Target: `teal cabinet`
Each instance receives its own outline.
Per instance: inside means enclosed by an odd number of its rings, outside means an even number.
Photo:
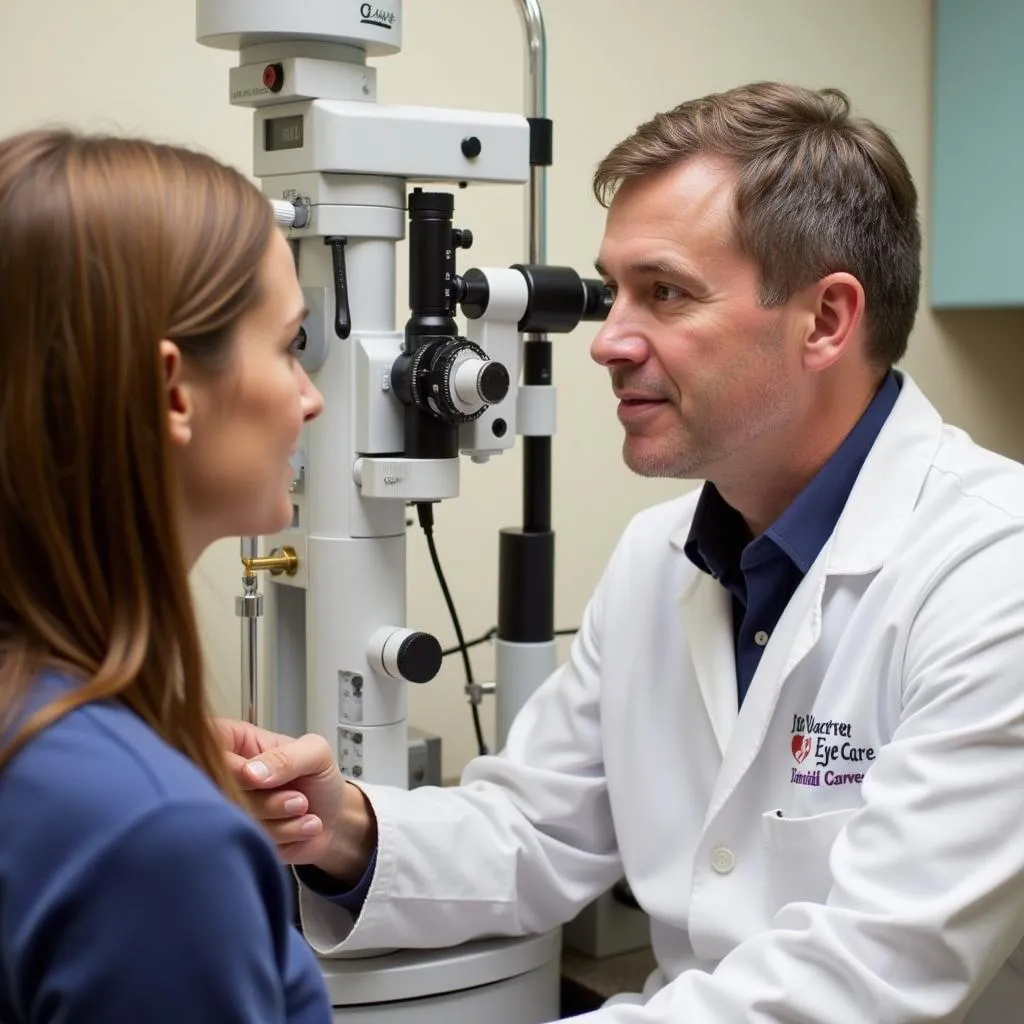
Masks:
[[[931,302],[932,308],[1024,307],[1024,0],[935,0],[935,31],[932,208],[930,242]]]

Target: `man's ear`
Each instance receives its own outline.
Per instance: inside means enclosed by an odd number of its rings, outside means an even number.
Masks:
[[[804,346],[804,364],[807,369],[819,372],[834,364],[858,335],[858,329],[864,320],[865,304],[864,289],[858,279],[849,273],[837,272],[823,278],[809,288],[807,297],[814,323]]]
[[[183,356],[179,348],[173,341],[165,339],[159,342],[159,353],[164,373],[165,384],[167,391],[169,416],[168,425],[169,436],[173,444],[183,446],[188,444],[192,437],[192,421],[194,413],[194,398],[190,384],[184,378]]]

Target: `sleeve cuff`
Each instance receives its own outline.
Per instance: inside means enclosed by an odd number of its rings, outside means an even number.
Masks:
[[[376,848],[360,881],[351,889],[347,888],[334,877],[311,865],[295,866],[294,871],[299,882],[318,895],[347,910],[354,916],[358,915],[365,901],[374,877],[377,860]]]

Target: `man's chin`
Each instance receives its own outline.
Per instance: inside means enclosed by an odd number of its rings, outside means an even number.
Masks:
[[[623,445],[623,459],[627,468],[638,476],[650,478],[695,479],[699,477],[690,459],[686,459],[678,452],[657,451],[654,446],[643,446],[637,443],[639,439],[627,437]]]

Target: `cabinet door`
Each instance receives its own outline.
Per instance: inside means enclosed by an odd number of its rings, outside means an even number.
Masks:
[[[1024,0],[937,0],[935,34],[933,174],[931,241],[931,305],[936,308],[962,308],[1024,306]]]

